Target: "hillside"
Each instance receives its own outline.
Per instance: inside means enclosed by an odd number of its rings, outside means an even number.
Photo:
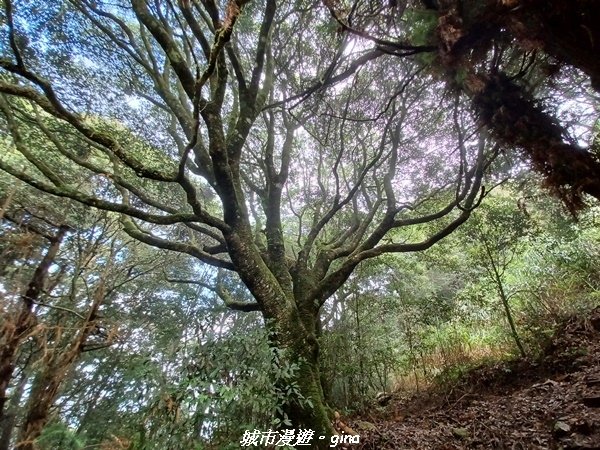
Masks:
[[[535,362],[521,359],[510,362],[478,367],[470,371],[450,387],[430,389],[427,393],[403,399],[396,394],[384,411],[356,419],[350,423],[361,435],[360,449],[592,449],[600,449],[600,308],[596,308],[586,318],[571,318],[558,329],[543,355]]]

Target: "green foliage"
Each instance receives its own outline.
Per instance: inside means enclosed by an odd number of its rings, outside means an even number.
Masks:
[[[515,346],[498,293],[491,256],[509,303],[523,346],[535,354],[562,317],[600,304],[600,275],[597,262],[600,258],[600,233],[597,209],[592,208],[575,222],[560,211],[560,206],[537,195],[525,185],[525,192],[511,185],[506,185],[488,197],[472,219],[441,244],[420,254],[385,257],[380,264],[364,265],[357,276],[347,284],[337,304],[334,298],[322,338],[324,358],[323,373],[335,404],[351,409],[359,409],[371,405],[376,393],[398,387],[417,388],[435,378],[438,382],[453,382],[466,370],[484,360],[514,357]]]
[[[438,22],[438,16],[436,11],[427,9],[411,9],[406,11],[404,16],[407,22],[411,24],[411,41],[416,45],[431,45],[435,40],[435,33]]]
[[[209,448],[238,448],[240,438],[245,430],[278,428],[292,425],[283,412],[286,405],[311,405],[311,401],[302,395],[295,380],[299,369],[298,363],[291,363],[285,352],[269,343],[268,335],[249,317],[234,321],[235,315],[228,313],[220,319],[227,329],[208,334],[179,352],[177,361],[172,354],[165,354],[164,366],[155,357],[130,359],[128,374],[122,374],[132,381],[142,382],[146,391],[133,398],[114,391],[108,404],[97,405],[98,410],[113,404],[129,410],[128,414],[117,413],[127,419],[114,434],[132,436],[130,450]],[[168,352],[169,341],[165,341],[156,351]],[[130,402],[138,403],[139,408],[128,406]],[[211,321],[220,322],[215,316]]]
[[[82,450],[87,446],[84,438],[73,430],[66,426],[64,423],[56,422],[45,427],[41,435],[36,442],[41,450]]]

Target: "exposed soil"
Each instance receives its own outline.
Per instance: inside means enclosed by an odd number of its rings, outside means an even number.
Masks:
[[[476,368],[460,379],[453,388],[433,389],[426,393],[407,399],[393,398],[383,413],[376,413],[350,421],[349,425],[361,435],[361,444],[353,448],[381,450],[398,449],[600,449],[600,308],[596,308],[586,318],[571,318],[558,330],[539,361],[519,360]]]

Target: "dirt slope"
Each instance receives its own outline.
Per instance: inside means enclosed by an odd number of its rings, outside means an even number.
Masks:
[[[600,449],[600,307],[585,318],[568,320],[557,332],[542,360],[534,363],[523,360],[479,368],[472,371],[450,390],[429,393],[427,399],[392,400],[383,418],[368,417],[351,421],[350,425],[361,434],[361,449],[558,449]]]

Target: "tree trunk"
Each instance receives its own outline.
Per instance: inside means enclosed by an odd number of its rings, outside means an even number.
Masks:
[[[327,377],[323,370],[321,370],[322,366],[323,365],[319,364],[320,378],[320,382],[323,393],[325,404],[328,404],[332,403],[333,395],[332,388],[333,390],[333,384],[331,380],[327,378]],[[316,335],[317,341],[319,344],[323,333],[323,324],[320,317],[318,317],[316,325]]]
[[[19,408],[28,377],[24,374],[23,374],[12,394],[6,412],[0,420],[0,450],[9,450],[10,448],[11,440],[15,427],[19,413]]]
[[[21,308],[15,320],[6,319],[0,329],[0,420],[3,416],[6,399],[6,391],[13,375],[15,359],[21,343],[36,322],[33,313],[33,307],[44,288],[49,269],[55,258],[63,238],[68,230],[67,226],[61,226],[56,235],[51,239],[49,248],[37,267],[25,293],[22,297]]]
[[[517,331],[513,316],[510,308],[509,297],[506,293],[503,280],[502,274],[494,258],[493,253],[484,234],[482,232],[479,239],[483,242],[491,269],[489,272],[495,285],[501,300],[509,326],[511,331],[511,335],[522,357],[526,358],[526,353],[522,344],[521,340]]]
[[[522,344],[521,340],[517,331],[510,307],[509,301],[500,280],[498,286],[500,296],[511,331],[511,334],[519,351],[521,356],[524,358],[526,357],[526,353]]]
[[[292,364],[297,367],[293,377],[281,380],[277,389],[285,393],[291,384],[295,384],[301,397],[293,397],[281,407],[283,411],[292,424],[292,428],[312,430],[314,434],[310,448],[320,449],[329,448],[331,437],[335,432],[332,426],[332,421],[328,413],[329,409],[326,403],[321,383],[321,377],[319,363],[319,346],[315,331],[316,316],[303,320],[285,320],[273,322],[273,337],[272,344],[281,350],[282,358],[281,363],[287,365]],[[308,330],[303,322],[309,322]],[[323,439],[318,438],[323,435]]]
[[[585,73],[590,76],[592,87],[600,93],[600,59],[598,55],[600,51],[600,10],[596,0],[574,0],[567,2],[560,0],[521,0],[521,8],[514,8],[514,12],[508,21],[508,25],[516,38],[527,43],[540,42],[543,49],[558,60],[578,68]]]
[[[21,430],[18,441],[20,450],[35,450],[34,442],[39,437],[50,418],[50,410],[66,376],[78,360],[84,348],[85,343],[94,329],[97,312],[105,297],[104,278],[101,278],[94,292],[93,300],[86,317],[76,334],[65,350],[53,356],[34,380]]]
[[[320,307],[317,299],[305,297],[310,290],[311,274],[297,274],[293,283],[290,275],[282,274],[281,267],[277,268],[273,258],[266,258],[270,263],[270,269],[254,243],[254,239],[248,224],[241,224],[236,232],[226,235],[230,255],[241,279],[257,301],[270,334],[272,345],[281,351],[281,364],[286,365],[292,364],[298,367],[293,376],[279,381],[277,387],[287,401],[281,407],[283,412],[291,422],[291,428],[313,430],[316,437],[311,441],[311,448],[329,448],[330,436],[334,434],[332,423],[328,415],[320,378],[319,357],[319,347],[316,333]],[[296,385],[300,398],[290,398],[287,394],[290,384]]]

